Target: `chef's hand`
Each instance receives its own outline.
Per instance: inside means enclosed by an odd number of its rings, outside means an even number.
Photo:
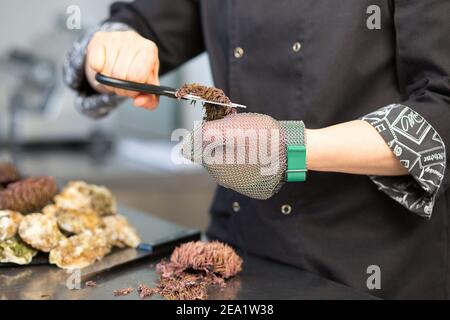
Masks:
[[[159,103],[159,97],[152,95],[146,94],[109,87],[99,84],[95,79],[96,73],[101,73],[105,75],[120,79],[143,83],[159,85],[159,66],[158,49],[154,42],[144,38],[134,31],[120,31],[116,32],[99,32],[95,33],[89,44],[87,52],[85,70],[90,85],[97,91],[101,93],[114,93],[118,95],[132,98],[136,106],[142,107],[148,109],[155,109]]]
[[[252,113],[243,113],[239,114],[231,114],[220,120],[207,121],[185,138],[182,148],[184,157],[203,166],[215,179],[219,185],[226,187],[252,198],[264,200],[273,196],[283,185],[287,166],[286,161],[286,149],[287,137],[292,132],[287,126],[292,126],[296,129],[295,133],[303,134],[304,129],[302,121],[278,121],[267,115]]]

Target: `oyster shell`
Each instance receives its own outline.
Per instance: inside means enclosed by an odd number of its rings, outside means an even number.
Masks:
[[[53,248],[57,246],[58,244],[64,237],[58,228],[56,218],[51,216],[46,215],[39,213],[34,213],[24,217],[19,227],[19,234],[22,240],[34,248],[44,252],[49,252]]]
[[[8,239],[0,242],[0,263],[13,263],[21,265],[29,264],[32,260],[32,259],[38,252],[32,248],[28,246],[21,240],[15,237],[15,238]]]
[[[21,213],[14,211],[7,210],[5,211],[0,211],[0,241],[3,241],[7,239],[11,238],[15,236],[18,230],[21,221],[22,221],[23,217]]]
[[[86,210],[88,209],[96,211],[101,216],[115,214],[116,212],[116,202],[111,192],[106,187],[89,184],[82,181],[72,181],[64,188],[60,194],[56,195],[54,199],[57,206],[62,209],[67,209]]]
[[[62,230],[72,234],[78,234],[86,230],[93,230],[101,227],[102,221],[101,219],[95,211],[91,209],[82,210],[64,209],[58,212],[57,217],[58,225],[60,228]]]
[[[74,269],[86,267],[101,259],[110,252],[111,248],[104,230],[100,229],[94,230],[87,230],[79,234],[63,240],[59,243],[59,245],[50,251],[49,259],[50,263],[55,264],[59,267],[65,269]]]
[[[44,215],[51,216],[56,216],[60,210],[55,204],[48,204],[50,205],[46,205],[42,210],[42,212]]]
[[[115,215],[113,216],[107,216],[102,218],[103,224],[109,241],[111,245],[121,248],[128,247],[136,248],[140,243],[141,241],[137,232],[131,225],[126,218],[120,215]]]

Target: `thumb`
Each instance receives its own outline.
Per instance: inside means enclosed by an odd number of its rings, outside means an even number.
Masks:
[[[105,48],[103,44],[95,44],[90,48],[89,53],[89,66],[97,72],[101,72],[103,69],[105,65],[106,57],[106,52]]]

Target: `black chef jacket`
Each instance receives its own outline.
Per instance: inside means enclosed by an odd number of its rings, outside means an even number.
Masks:
[[[450,0],[278,0],[138,0],[131,4],[117,3],[112,6],[108,23],[124,23],[155,42],[159,48],[162,74],[206,50],[209,54],[215,84],[226,91],[231,100],[248,106],[248,111],[268,114],[279,120],[303,120],[308,128],[319,128],[363,117],[377,129],[411,174],[403,177],[370,177],[358,175],[310,172],[306,183],[287,183],[274,198],[264,201],[254,200],[222,187],[218,188],[211,209],[212,218],[208,232],[209,236],[231,243],[249,252],[297,266],[325,277],[384,298],[447,298],[449,294],[449,211],[450,205],[449,174],[446,170],[450,137],[450,27],[449,22]],[[373,264],[381,269],[381,288],[367,287],[368,271]],[[102,108],[101,116],[110,110]]]

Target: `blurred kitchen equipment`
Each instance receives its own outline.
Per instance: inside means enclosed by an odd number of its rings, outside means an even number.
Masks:
[[[8,137],[9,145],[12,149],[18,146],[17,135],[17,130],[20,113],[25,112],[34,115],[39,115],[45,113],[50,98],[55,88],[55,65],[51,61],[44,59],[40,59],[28,52],[13,50],[8,55],[8,61],[13,65],[17,66],[20,73],[21,84],[12,94],[10,98],[9,109],[9,126]]]
[[[112,87],[133,91],[164,96],[175,99],[179,99],[176,94],[177,89],[171,87],[146,84],[129,81],[118,79],[98,73],[96,75],[96,80],[100,83]],[[206,100],[200,97],[188,94],[180,98],[184,100],[197,101],[203,104],[208,103],[217,106],[221,106],[237,108],[246,108],[246,106],[238,104],[233,103],[229,104]]]
[[[98,122],[81,115],[74,107],[74,93],[63,84],[61,70],[62,63],[65,53],[73,41],[81,35],[80,31],[66,29],[64,19],[58,19],[57,24],[51,31],[43,33],[39,36],[26,48],[14,48],[0,57],[0,84],[2,88],[2,99],[0,99],[1,129],[3,129],[3,139],[0,131],[0,141],[9,146],[13,153],[20,147],[32,145],[45,146],[51,145],[66,146],[85,144],[89,146],[96,144],[92,149],[100,153],[104,152],[110,146],[113,121],[113,116]]]

